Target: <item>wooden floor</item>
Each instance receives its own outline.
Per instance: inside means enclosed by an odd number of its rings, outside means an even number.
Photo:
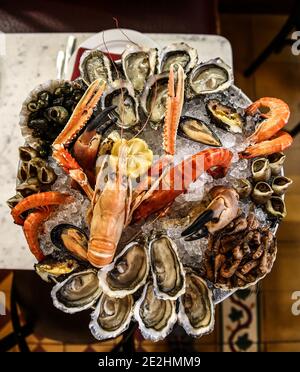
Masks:
[[[286,198],[288,215],[281,225],[278,234],[278,256],[272,271],[270,275],[264,279],[260,287],[262,302],[261,320],[260,318],[262,350],[271,351],[300,351],[300,316],[293,315],[291,309],[293,303],[292,296],[293,291],[300,291],[300,156],[300,135],[295,140],[293,147],[287,151],[287,158],[285,168],[286,175],[294,180]],[[221,17],[222,34],[229,39],[233,48],[236,83],[247,93],[250,98],[254,99],[264,96],[272,96],[281,98],[287,102],[291,109],[291,118],[287,128],[293,128],[300,120],[300,56],[292,55],[290,48],[286,47],[280,54],[274,55],[257,71],[253,77],[247,79],[242,76],[242,72],[246,67],[280,29],[286,18],[282,16],[257,16],[225,15]]]
[[[300,262],[300,135],[295,141],[293,148],[289,149],[285,169],[287,176],[293,178],[294,182],[286,198],[288,213],[287,217],[280,227],[278,238],[279,251],[272,273],[264,279],[259,288],[261,302],[259,322],[260,326],[260,350],[271,351],[300,351],[300,316],[293,315],[291,309],[293,303],[292,296],[293,291],[300,291],[300,276],[299,272]],[[290,105],[292,113],[288,127],[291,128],[300,121],[300,96],[299,92],[300,80],[300,57],[293,56],[288,46],[281,54],[273,55],[252,77],[247,79],[242,76],[242,72],[253,59],[278,31],[285,20],[284,16],[228,15],[221,15],[221,28],[222,34],[229,39],[232,44],[233,49],[236,84],[253,100],[262,96],[273,96],[281,98]],[[40,339],[36,336],[30,336],[28,341],[33,352],[42,350],[53,351],[106,351],[111,349],[114,343],[110,342],[99,345],[95,345],[91,348],[86,345],[64,345],[53,340]],[[195,343],[195,348],[200,351],[221,351],[219,325],[220,316],[218,318],[215,332]],[[137,346],[146,350],[167,350],[168,346],[164,343],[142,343],[137,336]],[[11,331],[11,322],[5,322],[5,317],[0,317],[1,337]],[[2,283],[4,289],[7,293],[7,302],[9,299],[9,292],[11,276],[9,274]],[[16,347],[11,351],[17,351]]]

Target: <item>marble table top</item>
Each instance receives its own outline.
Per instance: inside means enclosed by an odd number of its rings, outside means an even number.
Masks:
[[[19,128],[19,114],[22,103],[28,94],[36,85],[56,77],[56,57],[59,50],[65,48],[66,41],[69,34],[60,33],[44,34],[4,34],[5,44],[1,46],[0,61],[0,120],[1,124],[0,145],[0,174],[1,178],[0,185],[0,269],[32,269],[35,260],[28,248],[21,228],[13,223],[6,200],[15,194],[16,175],[18,160],[18,147],[24,143]],[[232,53],[229,41],[220,36],[210,35],[162,34],[149,34],[159,45],[163,46],[175,42],[184,41],[198,49],[199,57],[203,61],[220,56],[227,64],[232,65]],[[92,34],[76,34],[77,46]]]

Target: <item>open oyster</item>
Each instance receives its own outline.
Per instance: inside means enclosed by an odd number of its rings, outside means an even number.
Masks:
[[[100,79],[104,82],[109,83],[112,81],[111,62],[107,56],[103,52],[99,50],[85,51],[82,55],[80,59],[80,67],[79,67],[81,75],[85,82],[89,85],[96,79]]]
[[[89,326],[91,332],[96,339],[101,340],[112,338],[116,337],[125,331],[128,327],[130,323],[132,317],[133,301],[133,297],[129,295],[122,298],[113,298],[103,293],[102,293],[100,297],[95,310],[91,315],[91,320]]]
[[[175,305],[175,301],[158,299],[154,293],[154,288],[152,283],[147,283],[144,288],[142,295],[135,305],[134,310],[134,316],[139,324],[139,327],[144,338],[156,341],[163,339],[170,333],[177,320],[177,317]]]
[[[139,122],[138,103],[137,99],[136,99],[132,85],[126,81],[122,80],[117,80],[107,87],[107,88],[103,94],[101,100],[102,109],[112,106],[116,106],[115,110],[109,114],[112,118],[116,118],[116,122],[118,126],[124,128],[124,129],[132,127]]]
[[[51,295],[55,307],[67,313],[74,313],[90,308],[96,301],[99,297],[101,293],[101,289],[99,287],[98,279],[96,270],[91,269],[86,270],[72,274],[67,279],[62,282],[57,284],[52,288]]]
[[[143,90],[145,83],[149,76],[153,75],[155,72],[156,66],[157,50],[153,48],[149,49],[144,48],[134,45],[125,50],[122,55],[122,65],[125,76],[127,80],[131,82],[134,88],[137,92],[141,92]]]
[[[179,302],[178,322],[185,330],[189,335],[196,336],[201,336],[212,331],[214,326],[214,308],[211,291],[207,286],[206,282],[202,278],[191,272],[186,275],[186,293],[180,297]]]
[[[207,94],[218,92],[227,89],[233,82],[233,76],[232,69],[219,58],[216,58],[204,63],[197,65],[191,72],[189,76],[189,86],[191,90],[190,95],[193,97],[198,95]]]
[[[129,294],[136,292],[141,286],[145,284],[149,271],[149,258],[145,246],[136,242],[132,242],[126,246],[110,265],[107,265],[98,272],[99,284],[102,290],[111,297],[123,297]]]
[[[185,273],[181,262],[178,256],[176,244],[166,235],[161,235],[152,239],[149,245],[150,262],[153,279],[153,283],[155,295],[159,298],[173,300],[177,299],[185,290]]]
[[[175,43],[163,48],[160,53],[159,58],[159,73],[165,72],[169,72],[171,64],[177,64],[181,65],[186,73],[187,73],[195,66],[198,61],[198,55],[196,49],[191,47],[185,43],[181,42],[182,43]]]
[[[141,102],[141,107],[144,113],[149,119],[153,127],[157,128],[163,121],[165,116],[167,98],[168,96],[168,73],[161,73],[163,74],[155,75],[151,76],[147,81],[142,94],[140,104]]]
[[[219,147],[223,145],[220,140],[214,132],[202,121],[196,118],[185,116],[181,118],[180,127],[181,131],[183,132],[186,137],[194,141],[209,145]]]

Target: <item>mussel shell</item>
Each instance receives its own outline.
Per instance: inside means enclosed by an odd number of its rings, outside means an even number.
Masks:
[[[214,307],[211,290],[207,286],[205,280],[193,273],[188,273],[186,276],[186,293],[180,297],[179,302],[178,322],[185,330],[189,335],[197,337],[208,333],[212,331],[214,326]]]
[[[273,191],[271,187],[268,183],[264,182],[258,182],[255,186],[252,192],[252,198],[255,203],[260,204],[266,204],[267,202],[271,197],[273,193]]]
[[[144,338],[154,341],[162,340],[172,331],[173,327],[177,320],[177,317],[175,305],[175,301],[171,300],[163,300],[156,297],[154,291],[153,283],[147,283],[140,298],[136,303],[134,309],[134,316],[139,325],[140,330]]]
[[[145,115],[147,116],[154,127],[158,127],[163,121],[165,116],[167,99],[168,95],[168,73],[161,73],[163,74],[155,75],[151,76],[147,81],[142,94],[140,102],[141,103],[141,107]]]
[[[78,259],[82,260],[86,260],[85,254],[80,251],[87,252],[88,246],[88,238],[83,230],[73,225],[69,224],[59,224],[52,229],[50,234],[51,240],[56,247],[62,251],[67,253],[73,256]]]
[[[138,110],[139,104],[135,96],[133,88],[131,84],[125,81],[121,80],[115,80],[111,85],[107,87],[101,98],[101,103],[102,109],[112,106],[116,106],[116,109],[109,114],[110,117],[116,119],[116,124],[120,127],[125,129],[130,128],[138,124],[139,120],[139,114]]]
[[[52,282],[52,280],[62,276],[67,275],[71,273],[79,267],[77,261],[71,258],[67,258],[61,261],[51,258],[46,257],[44,260],[34,265],[34,268],[36,272],[44,281],[48,282]]]
[[[214,132],[209,128],[207,124],[200,120],[195,118],[185,116],[181,118],[180,124],[180,128],[186,137],[194,141],[213,146],[218,147],[223,146],[220,140]]]
[[[148,49],[133,45],[132,47],[126,48],[122,55],[122,65],[125,76],[128,81],[130,81],[136,91],[140,92],[143,90],[145,83],[149,76],[155,74],[157,54],[157,50],[153,48]]]
[[[90,330],[94,337],[98,340],[102,340],[117,337],[127,329],[131,321],[133,309],[133,297],[129,295],[122,298],[114,298],[110,297],[104,293],[102,293],[96,306],[96,309],[92,312],[91,316],[91,320],[89,326]]]
[[[277,176],[273,179],[272,184],[272,188],[275,194],[278,195],[282,195],[286,192],[288,188],[293,182],[290,178],[283,176]]]
[[[271,175],[271,169],[269,164],[269,160],[265,158],[260,158],[253,161],[251,167],[252,176],[255,182],[263,181],[267,181],[270,179]]]
[[[75,313],[89,308],[96,302],[99,297],[101,293],[101,289],[99,287],[98,279],[96,270],[89,269],[84,271],[78,272],[71,275],[64,281],[55,285],[52,289],[51,294],[53,301],[54,306],[59,309],[67,313]]]
[[[243,129],[244,121],[240,114],[232,107],[223,105],[217,99],[213,99],[208,101],[207,105],[207,109],[211,117],[213,122],[219,127],[232,133],[242,133]]]
[[[279,153],[275,153],[268,156],[269,163],[269,167],[270,165],[272,175],[275,176],[281,174],[282,169],[286,156],[284,153],[280,152]]]
[[[80,65],[79,69],[80,69],[81,76],[88,86],[95,80],[98,79],[102,79],[103,82],[110,83],[112,80],[112,72],[111,63],[108,57],[101,51],[96,49],[94,50],[85,51],[82,55],[80,59]]]
[[[112,263],[104,267],[98,272],[99,284],[104,293],[105,293],[112,297],[120,298],[135,292],[142,286],[145,284],[149,271],[149,258],[145,246],[136,242],[132,242],[125,247],[116,257]]]
[[[159,55],[159,73],[168,72],[170,71],[170,66],[173,64],[177,64],[181,65],[186,73],[187,73],[195,66],[198,61],[198,54],[196,49],[191,47],[182,41],[181,43],[175,43],[165,47],[162,49]]]
[[[279,196],[272,196],[266,203],[266,209],[269,215],[270,215],[277,218],[285,218],[287,214],[285,203],[283,199]]]
[[[233,82],[233,74],[232,69],[219,58],[217,58],[198,65],[194,67],[190,74],[188,83],[191,91],[191,96],[196,96],[204,94],[215,93],[227,89]]]
[[[161,235],[151,240],[149,246],[149,250],[151,270],[153,278],[154,289],[156,297],[164,299],[175,300],[185,291],[185,273],[181,262],[178,255],[176,244],[166,235]]]

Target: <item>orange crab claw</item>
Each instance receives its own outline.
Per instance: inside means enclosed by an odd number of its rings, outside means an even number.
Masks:
[[[166,113],[165,118],[163,138],[163,147],[164,151],[168,154],[174,155],[175,153],[176,136],[181,114],[184,101],[184,71],[181,65],[178,65],[177,76],[177,82],[176,95],[175,92],[175,84],[174,67],[175,66],[171,65],[169,76],[168,87],[168,93]]]
[[[66,146],[70,144],[79,132],[85,125],[90,118],[105,88],[106,84],[99,79],[97,79],[90,85],[76,106],[71,116],[63,130],[55,140],[52,145],[54,149],[58,148],[62,145]]]

